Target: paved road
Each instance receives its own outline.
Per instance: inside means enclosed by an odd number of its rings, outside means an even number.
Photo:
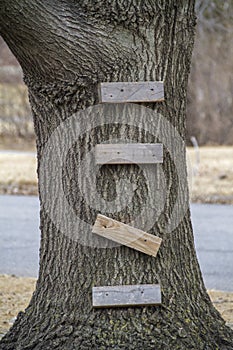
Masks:
[[[14,274],[24,276],[37,276],[38,266],[39,234],[39,206],[37,197],[7,196],[0,196],[0,273]],[[233,291],[233,206],[221,205],[206,205],[194,204],[192,207],[192,217],[194,226],[195,238],[195,242],[200,263],[206,284],[207,288],[223,290],[229,291]]]
[[[21,276],[37,276],[39,255],[38,251],[39,249],[39,205],[37,197],[29,196],[28,197],[22,196],[0,196],[0,273],[13,274]]]
[[[194,230],[195,244],[201,268],[207,288],[211,288],[220,290],[233,291],[233,205],[218,205],[198,204],[194,204],[191,206],[192,214],[192,219]]]

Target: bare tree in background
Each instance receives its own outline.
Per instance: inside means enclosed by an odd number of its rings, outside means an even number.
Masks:
[[[0,38],[0,136],[10,139],[15,138],[30,139],[34,138],[33,123],[28,98],[27,90],[23,82],[23,77],[22,70],[17,61],[1,37]]]
[[[233,86],[233,44],[232,40],[233,28],[233,4],[231,0],[225,1],[215,1],[211,0],[201,1],[196,1],[196,7],[198,16],[197,35],[194,51],[192,68],[188,94],[188,122],[187,126],[188,132],[188,138],[194,134],[198,140],[199,144],[211,143],[220,144],[233,144],[233,100],[232,96]]]

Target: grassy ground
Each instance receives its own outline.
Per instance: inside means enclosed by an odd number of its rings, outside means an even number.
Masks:
[[[32,154],[12,154],[4,153],[0,155],[0,193],[9,194],[37,194],[37,187],[36,160],[36,156]]]
[[[1,135],[0,138],[0,151],[9,150],[21,151],[26,152],[36,152],[36,148],[35,141],[34,137],[27,137],[27,140],[24,139],[26,138],[22,138],[15,136],[5,136]]]
[[[203,147],[199,149],[198,153],[192,148],[187,148],[189,175],[190,185],[191,199],[193,202],[212,203],[220,203],[233,204],[233,147],[227,147]],[[8,154],[0,154],[0,193],[17,194],[37,194],[36,158],[32,155]],[[197,162],[197,156],[200,157],[200,163]]]
[[[35,287],[36,280],[32,278],[26,278],[3,275],[0,275],[0,339],[12,325],[19,311],[24,311],[28,304]],[[209,291],[209,294],[215,306],[219,311],[222,315],[228,325],[233,329],[233,293],[226,293],[215,291]]]
[[[188,149],[188,155],[189,173],[196,173],[189,177],[192,199],[193,202],[214,203],[224,203],[233,204],[233,147],[204,147],[199,149],[199,154],[193,149]],[[36,157],[30,154],[20,154],[0,153],[0,193],[19,194],[37,194]],[[19,311],[23,311],[28,304],[35,287],[35,279],[31,278],[20,278],[9,276],[0,276],[0,337],[6,332],[13,323],[15,317]],[[227,323],[233,328],[233,293],[229,293],[214,291],[209,291],[209,295]],[[12,148],[18,148],[17,141],[10,144],[0,141],[0,150]],[[34,145],[27,144],[26,148],[23,144],[20,149],[26,151],[30,150],[35,151]],[[200,158],[200,163],[197,162],[198,155]]]
[[[196,170],[196,175],[192,175],[190,178],[191,196],[193,202],[212,203],[218,203],[233,204],[233,146],[229,147],[224,146],[220,147],[201,147],[198,153],[193,149],[188,148],[187,152],[189,169]],[[200,162],[198,167],[197,157],[200,156]]]
[[[4,275],[0,275],[0,339],[3,335],[12,325],[16,316],[20,311],[24,311],[28,304],[31,298],[33,292],[35,288],[35,278],[28,278],[16,277]]]

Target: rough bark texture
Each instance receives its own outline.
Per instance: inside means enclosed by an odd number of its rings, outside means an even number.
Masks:
[[[174,165],[169,154],[165,152],[164,170],[168,185],[166,206],[162,216],[150,232],[163,237],[163,245],[155,259],[123,247],[104,249],[86,247],[60,233],[41,204],[41,230],[40,271],[37,287],[29,306],[24,313],[20,313],[14,325],[0,343],[1,350],[44,349],[195,349],[233,349],[232,331],[226,327],[218,312],[214,309],[206,292],[196,257],[189,210],[177,228],[171,233],[164,232],[163,228],[176,198],[176,179]],[[164,80],[166,99],[164,103],[147,105],[162,114],[179,132],[183,139],[185,134],[186,89],[193,45],[195,24],[194,1],[152,0],[100,0],[96,1],[54,0],[32,1],[0,0],[0,32],[21,64],[29,91],[36,133],[39,167],[44,146],[55,128],[76,111],[98,103],[97,92],[97,83],[101,81],[133,81]],[[111,125],[107,128],[103,127],[77,141],[70,151],[64,171],[64,183],[69,201],[76,213],[90,223],[94,223],[96,214],[83,200],[75,180],[80,161],[84,154],[97,143],[119,136],[133,139],[137,142],[157,142],[154,137],[138,128],[131,128],[124,125]],[[163,303],[161,307],[128,308],[93,310],[91,298],[91,286],[149,283],[161,283]],[[103,167],[98,182],[101,195],[110,199],[115,197],[115,177],[127,178],[138,185],[138,191],[134,198],[135,211],[140,210],[140,205],[145,199],[146,191],[141,180],[142,174],[136,165],[125,166]],[[116,213],[115,218],[127,223],[135,213],[127,211]],[[40,179],[40,194],[42,193],[45,179]],[[101,212],[107,213],[107,208]]]

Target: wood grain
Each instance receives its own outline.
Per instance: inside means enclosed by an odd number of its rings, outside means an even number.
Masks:
[[[93,227],[92,232],[113,241],[146,254],[152,256],[156,256],[161,244],[162,239],[156,236],[147,233],[143,231],[133,227],[99,214]]]
[[[128,164],[132,163],[139,164],[155,164],[163,162],[163,146],[164,145],[160,144],[131,143],[133,144],[97,144],[95,150],[96,164]]]
[[[121,82],[101,83],[99,87],[99,94],[100,102],[105,103],[115,103],[138,102],[149,102],[164,101],[164,85],[162,81],[155,81],[153,82]]]
[[[121,307],[142,306],[157,305],[161,304],[161,292],[159,284],[147,284],[145,285],[135,285],[115,286],[97,287],[93,287],[92,292],[93,306],[94,308],[115,307]]]

